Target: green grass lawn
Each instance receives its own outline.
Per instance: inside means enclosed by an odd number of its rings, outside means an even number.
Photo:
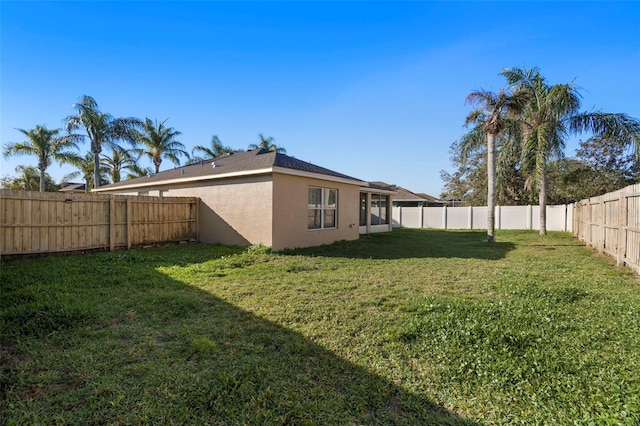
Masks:
[[[545,237],[526,231],[498,231],[496,244],[487,245],[483,231],[400,230],[327,246],[273,253],[261,247],[242,248],[191,244],[140,250],[16,260],[1,264],[0,325],[0,424],[217,424],[221,425],[444,424],[640,424],[640,280],[628,270],[615,267],[612,261],[587,249],[568,234],[552,233]]]

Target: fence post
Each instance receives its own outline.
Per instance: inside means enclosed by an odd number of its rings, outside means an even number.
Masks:
[[[586,207],[582,206],[587,209],[583,213],[583,217],[582,217],[584,225],[585,241],[588,246],[592,246],[591,237],[591,199],[589,198],[586,203]]]
[[[473,206],[469,206],[468,213],[468,227],[471,231],[473,228]]]
[[[115,232],[116,234],[115,227],[115,200],[113,194],[109,198],[109,251],[113,251],[115,247]]]
[[[198,196],[195,201],[195,229],[194,229],[196,241],[200,242],[200,234],[199,215],[200,199]]]
[[[420,227],[421,229],[424,228],[424,206],[420,206],[419,212],[420,216]]]
[[[132,222],[131,224],[132,217],[131,204],[131,200],[128,196],[126,199],[126,235],[127,249],[131,249],[132,245]]]
[[[443,208],[442,223],[443,229],[447,230],[447,208],[446,204]]]
[[[497,229],[502,229],[501,226],[501,206],[499,205],[497,206],[495,206],[496,211],[496,215]]]
[[[618,224],[618,231],[617,264],[619,266],[623,266],[625,262],[626,254],[626,240],[628,223],[627,221],[628,217],[627,210],[628,206],[627,205],[628,199],[625,193],[620,190],[619,204],[617,226]]]
[[[606,203],[603,195],[600,199],[600,216],[598,238],[599,238],[598,243],[599,251],[602,253],[605,249],[605,237],[607,221],[606,214]]]

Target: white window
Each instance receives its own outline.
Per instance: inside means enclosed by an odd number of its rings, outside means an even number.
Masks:
[[[308,229],[329,229],[337,227],[337,189],[322,188],[316,187],[310,187],[308,193]]]

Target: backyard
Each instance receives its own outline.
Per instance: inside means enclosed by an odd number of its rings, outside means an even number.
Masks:
[[[1,264],[0,325],[0,424],[260,424],[275,425],[376,424],[640,424],[640,279],[629,270],[614,266],[613,260],[599,255],[565,232],[541,236],[535,231],[497,231],[495,244],[485,244],[485,232],[396,229],[392,233],[364,236],[358,241],[273,253],[260,245],[247,248],[186,244],[136,250],[12,260]]]

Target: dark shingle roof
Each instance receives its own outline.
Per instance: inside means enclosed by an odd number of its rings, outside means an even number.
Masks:
[[[384,182],[378,181],[371,181],[373,182],[368,182],[368,184],[369,188],[382,190],[389,191],[396,191],[398,188],[394,185],[390,185]]]
[[[276,167],[323,175],[357,181],[361,180],[282,154],[261,149],[237,152],[196,163],[164,171],[148,176],[128,180],[100,187],[101,188],[109,189],[140,184],[145,185],[177,179],[200,179],[214,178],[219,175],[248,172]]]
[[[370,187],[389,190],[395,190],[398,194],[394,196],[394,201],[428,201],[432,203],[441,203],[443,202],[435,197],[422,193],[415,193],[402,187],[385,183],[385,182],[376,181],[374,182],[369,182]]]
[[[417,195],[421,196],[426,199],[432,202],[439,203],[446,203],[438,198],[425,193],[417,193]]]
[[[395,190],[397,194],[394,197],[394,201],[425,201],[425,198],[410,191],[402,187],[385,183],[385,182],[376,181],[374,182],[370,182],[370,186],[374,185],[382,189]]]
[[[59,190],[59,192],[85,192],[85,184],[83,183],[68,183],[67,185]]]

